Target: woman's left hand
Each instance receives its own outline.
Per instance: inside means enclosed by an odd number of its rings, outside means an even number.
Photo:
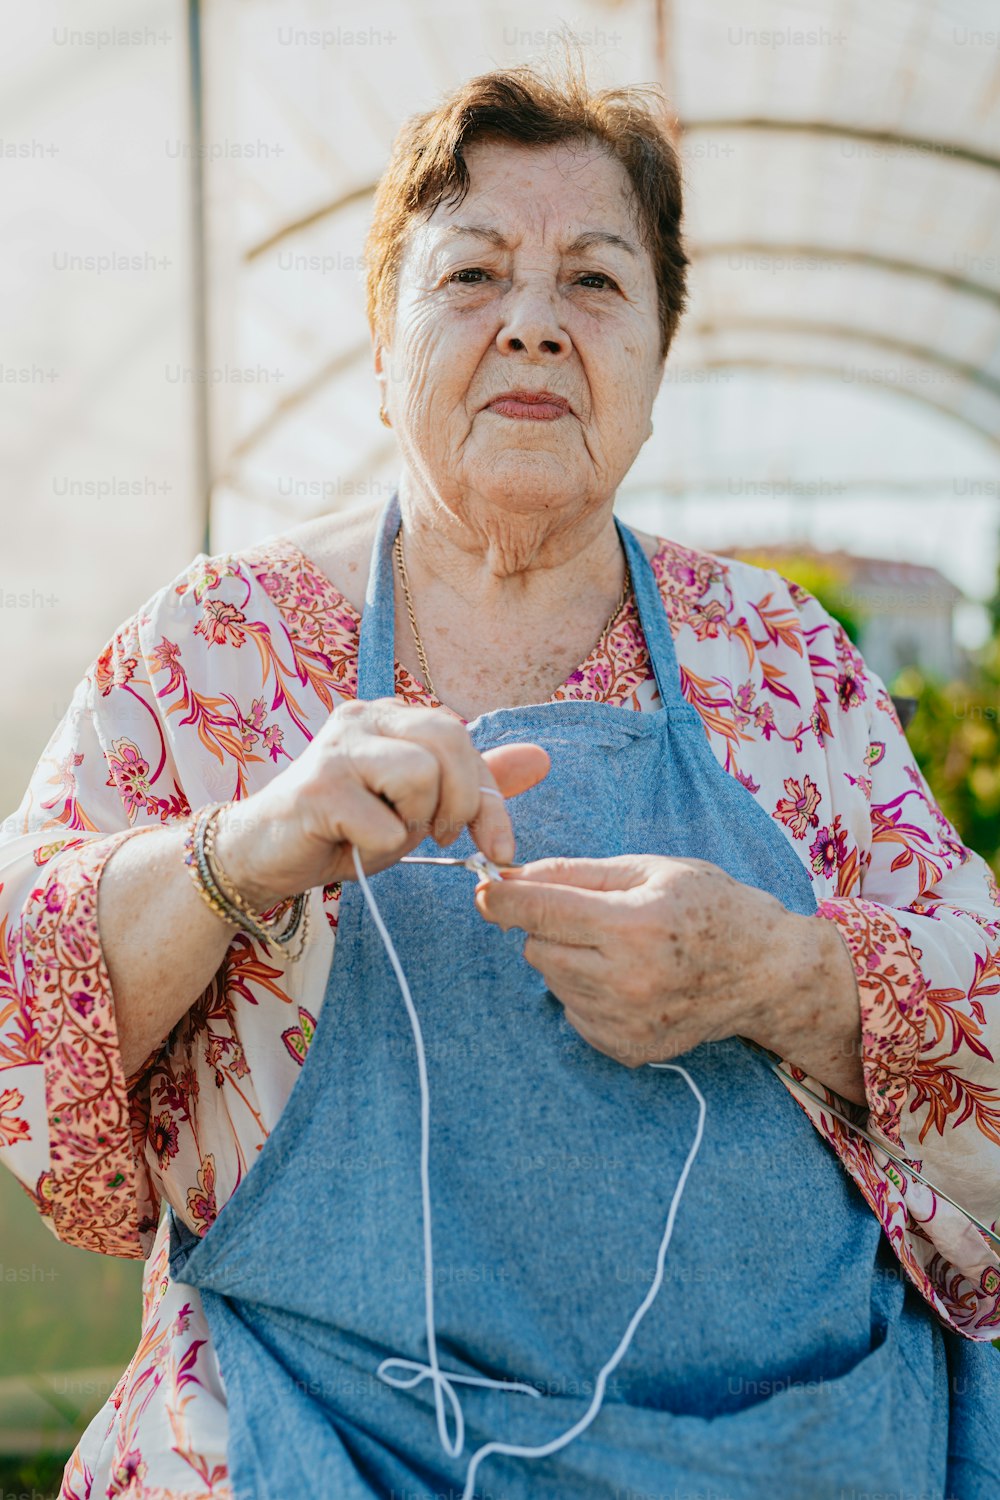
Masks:
[[[533,862],[477,887],[474,899],[481,914],[504,929],[521,928],[527,933],[524,954],[565,1009],[566,1019],[594,1048],[632,1067],[681,1055],[703,1042],[738,1035],[757,1041],[860,1103],[865,1099],[860,1058],[860,1015],[854,969],[846,946],[832,923],[792,913],[770,894],[739,882],[708,861],[653,855],[629,855],[604,859],[549,859]]]

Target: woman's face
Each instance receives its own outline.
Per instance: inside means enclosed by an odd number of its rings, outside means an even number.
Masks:
[[[628,202],[629,179],[621,165],[596,143],[583,141],[539,148],[479,141],[466,152],[471,188],[459,206],[441,207],[411,230],[402,266],[391,346],[376,349],[376,368],[406,462],[419,487],[459,514],[478,501],[510,512],[589,509],[611,498],[650,431],[650,410],[663,373],[655,273]],[[553,401],[519,401],[546,392]]]

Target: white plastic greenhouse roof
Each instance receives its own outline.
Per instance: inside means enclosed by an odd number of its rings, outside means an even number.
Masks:
[[[645,0],[577,6],[572,14],[536,4],[338,6],[267,0],[206,0],[204,11],[208,217],[213,296],[211,361],[261,372],[257,384],[221,383],[211,413],[223,528],[227,494],[261,507],[261,523],[335,507],[394,473],[395,449],[378,423],[362,297],[360,257],[372,190],[400,122],[470,74],[536,56],[564,22],[583,39],[595,83],[661,81],[679,117],[687,187],[686,233],[692,259],[691,301],[667,365],[675,386],[711,371],[766,371],[797,381],[810,376],[898,402],[903,396],[995,443],[1000,430],[1000,61],[995,9],[975,0],[786,3],[782,0]],[[631,477],[646,488],[654,472],[667,493],[678,488],[670,444],[663,444]],[[259,147],[242,162],[226,154],[226,143]]]
[[[677,113],[685,171],[691,302],[670,355],[650,439],[619,492],[618,511],[633,524],[709,548],[786,539],[939,567],[973,598],[994,587],[1000,501],[1000,24],[994,0],[590,0],[566,6],[539,0],[146,0],[48,1],[11,10],[0,67],[6,303],[0,431],[14,527],[7,528],[3,589],[41,604],[4,612],[0,642],[14,714],[0,751],[0,786],[11,803],[85,664],[116,626],[204,546],[211,489],[211,549],[233,548],[364,495],[385,496],[398,476],[398,451],[379,421],[363,303],[362,253],[372,191],[400,123],[473,74],[537,57],[564,25],[581,37],[595,85],[661,81]],[[201,136],[194,134],[189,112],[189,17],[199,20]],[[206,275],[192,261],[191,212],[201,169]]]

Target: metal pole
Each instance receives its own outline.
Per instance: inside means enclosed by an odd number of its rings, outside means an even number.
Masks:
[[[673,113],[668,128],[673,145],[678,152],[681,147],[682,128],[675,94],[676,78],[673,49],[674,39],[674,0],[653,0],[654,42],[657,76]]]
[[[201,377],[193,381],[195,474],[195,485],[199,500],[202,551],[211,552],[211,494],[212,488],[208,367],[207,254],[205,231],[202,19],[200,0],[188,0],[189,119],[191,140],[189,189],[191,210],[191,282],[192,340],[195,369]]]

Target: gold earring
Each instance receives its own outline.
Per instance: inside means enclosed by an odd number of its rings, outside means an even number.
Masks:
[[[383,425],[387,427],[391,427],[391,421],[384,404],[380,406],[379,413],[380,419]]]

